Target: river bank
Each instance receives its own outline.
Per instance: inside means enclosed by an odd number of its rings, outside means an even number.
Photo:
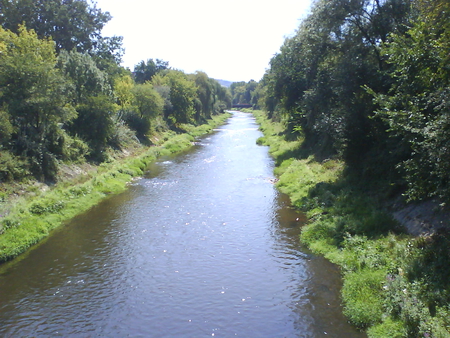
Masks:
[[[86,211],[108,196],[123,191],[132,179],[143,174],[148,165],[158,157],[179,152],[192,146],[196,137],[209,133],[216,127],[224,123],[230,117],[229,113],[216,116],[206,124],[195,127],[190,125],[185,125],[185,134],[170,134],[162,140],[160,145],[139,149],[108,163],[103,163],[97,166],[87,164],[67,166],[64,179],[52,186],[36,182],[28,182],[28,184],[16,185],[20,193],[10,188],[8,195],[2,194],[0,232],[0,262],[4,262],[12,259],[24,252],[47,236],[54,229],[60,226],[73,217]]]
[[[270,146],[270,151],[277,164],[275,172],[279,179],[277,186],[281,191],[289,195],[294,206],[306,212],[309,222],[302,230],[300,238],[315,253],[320,254],[341,268],[343,280],[342,298],[345,314],[353,324],[366,331],[369,337],[377,338],[388,337],[450,337],[450,296],[448,262],[450,258],[450,236],[444,227],[431,234],[415,236],[408,233],[408,227],[402,226],[386,206],[386,192],[381,189],[367,189],[375,182],[361,182],[345,173],[345,164],[336,158],[319,162],[301,150],[302,139],[287,141],[284,136],[284,124],[269,121],[263,112],[255,111],[255,115],[265,136],[257,142]]]

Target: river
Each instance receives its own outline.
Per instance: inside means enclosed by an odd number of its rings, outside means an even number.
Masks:
[[[178,156],[163,158],[149,167],[145,177],[135,180],[125,192],[108,198],[88,212],[77,217],[24,255],[0,267],[0,337],[326,337],[366,337],[348,324],[342,314],[339,296],[340,282],[339,271],[324,259],[310,254],[297,240],[304,217],[290,208],[287,197],[276,190],[273,184],[273,162],[266,147],[256,145],[255,141],[261,134],[251,114],[235,112],[226,124],[207,137],[203,138],[190,150]]]

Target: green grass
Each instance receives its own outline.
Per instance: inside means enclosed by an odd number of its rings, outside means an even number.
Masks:
[[[263,112],[254,112],[264,134],[258,143],[270,146],[270,152],[278,165],[275,171],[279,178],[277,186],[281,191],[289,195],[294,206],[305,212],[309,220],[302,230],[300,238],[314,253],[322,255],[341,267],[343,279],[342,298],[345,314],[354,325],[366,330],[370,338],[393,337],[427,337],[450,338],[450,270],[447,265],[450,260],[450,234],[445,232],[426,238],[413,238],[405,234],[402,229],[383,208],[382,200],[384,196],[382,187],[374,192],[366,187],[377,186],[377,181],[360,183],[352,177],[346,176],[344,163],[335,159],[318,162],[302,150],[302,137],[292,141],[286,140],[284,123],[268,121]]]
[[[195,137],[202,135],[211,131],[214,126],[218,126],[228,118],[230,114],[224,114],[219,116],[215,116],[208,124],[190,128],[189,133],[181,134],[174,134],[159,146],[147,148],[144,152],[137,156],[98,165],[96,175],[91,174],[79,184],[78,178],[70,182],[64,182],[47,191],[36,189],[32,197],[18,199],[10,209],[7,215],[2,217],[0,223],[0,262],[8,261],[22,253],[49,235],[52,230],[77,215],[86,211],[108,196],[124,191],[132,178],[143,174],[148,165],[158,157],[162,155],[176,153],[192,146]]]

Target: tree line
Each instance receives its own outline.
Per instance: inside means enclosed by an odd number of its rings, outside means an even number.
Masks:
[[[213,115],[221,113],[231,105],[231,95],[229,91],[204,73],[186,74],[182,71],[171,68],[167,61],[149,59],[136,64],[133,72],[120,66],[123,54],[122,37],[104,37],[101,33],[103,27],[111,18],[110,14],[97,8],[95,4],[84,0],[0,0],[0,180],[4,181],[24,178],[31,175],[41,180],[55,180],[59,163],[88,160],[99,162],[107,160],[109,149],[121,149],[137,143],[149,144],[152,133],[169,129],[178,131],[184,123],[200,124]]]
[[[411,200],[438,197],[448,201],[450,197],[450,129],[449,98],[450,2],[443,0],[315,0],[310,13],[302,22],[294,35],[286,39],[279,52],[270,60],[270,67],[252,93],[258,104],[269,112],[270,118],[287,120],[288,135],[300,135],[306,139],[302,146],[321,160],[333,156],[345,159],[350,174],[370,180],[375,177],[383,178],[391,190],[404,191]],[[243,91],[242,96],[252,97]]]

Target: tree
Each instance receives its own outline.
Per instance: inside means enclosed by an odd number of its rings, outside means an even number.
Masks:
[[[131,76],[129,75],[123,75],[116,78],[114,84],[114,94],[117,100],[117,103],[120,107],[120,111],[124,112],[128,111],[132,105],[133,101],[133,95],[132,90],[135,84]]]
[[[50,39],[39,39],[34,31],[20,27],[17,34],[0,28],[0,106],[5,107],[10,117],[10,122],[13,128],[11,149],[17,154],[23,154],[30,158],[34,173],[40,178],[50,178],[54,175],[56,154],[50,150],[57,139],[64,131],[58,132],[60,126],[69,122],[77,115],[70,103],[70,85],[59,70],[55,67],[56,59],[54,44]]]
[[[392,79],[392,85],[388,94],[371,91],[380,107],[377,113],[389,126],[390,134],[398,140],[404,149],[402,158],[398,159],[400,166],[403,170],[408,186],[408,194],[411,199],[419,199],[436,196],[449,200],[450,196],[450,121],[448,97],[450,93],[450,71],[448,67],[450,44],[450,26],[448,22],[448,17],[441,14],[450,10],[450,6],[447,1],[438,1],[432,2],[418,1],[418,7],[420,14],[411,27],[405,34],[393,34],[390,41],[384,45],[382,51],[389,57],[388,62],[391,66],[390,75]]]
[[[69,127],[69,130],[80,137],[89,144],[91,151],[91,158],[95,160],[101,161],[105,160],[105,154],[104,152],[109,142],[112,138],[114,134],[114,128],[116,125],[116,107],[112,101],[111,98],[103,94],[100,94],[96,96],[89,96],[81,103],[77,107],[78,116]]]
[[[80,53],[74,50],[68,52],[63,50],[58,57],[58,67],[70,80],[74,86],[74,104],[79,104],[84,102],[88,97],[95,96],[100,94],[109,95],[111,94],[111,88],[108,81],[108,74],[107,74],[99,69],[91,56],[86,53]]]
[[[134,72],[133,72],[136,83],[141,84],[151,80],[153,76],[162,71],[169,69],[169,63],[159,59],[154,60],[149,58],[145,63],[143,60],[134,67]]]
[[[101,37],[101,31],[105,24],[111,19],[111,15],[96,8],[95,4],[91,6],[87,0],[0,0],[0,24],[4,29],[8,29],[14,32],[18,32],[20,25],[24,24],[29,29],[33,29],[39,38],[52,38],[55,42],[57,51],[64,49],[70,51],[75,48],[79,52],[88,52],[92,50],[95,44]]]
[[[133,104],[134,110],[129,112],[127,116],[127,120],[131,128],[137,132],[137,136],[141,139],[145,138],[147,133],[150,131],[152,120],[158,116],[162,116],[164,107],[164,100],[154,88],[151,83],[147,83],[143,84],[137,84],[132,88],[131,92],[133,95]]]
[[[320,0],[313,4],[312,12],[301,24],[295,36],[287,39],[277,55],[271,60],[270,67],[263,80],[266,86],[266,107],[273,113],[284,116],[288,119],[288,132],[293,133],[300,131],[305,135],[305,147],[310,147],[319,158],[334,155],[342,156],[352,168],[360,170],[364,158],[372,158],[377,142],[384,137],[385,130],[371,120],[375,106],[363,86],[368,85],[382,92],[388,90],[390,81],[383,72],[387,65],[380,53],[380,44],[387,39],[391,32],[403,30],[408,18],[409,2],[404,0],[334,0],[330,1]]]
[[[223,86],[216,80],[213,81],[214,87],[214,105],[213,114],[217,115],[218,114],[224,113],[225,109],[230,109],[232,104],[232,98],[231,93],[229,89]]]
[[[194,82],[189,80],[183,72],[175,70],[171,70],[160,79],[162,83],[170,88],[170,100],[172,107],[171,113],[167,118],[172,125],[191,122],[195,112],[194,107],[194,103],[197,93],[197,89]],[[156,80],[154,85],[157,86]]]
[[[210,118],[213,113],[214,105],[214,89],[213,80],[208,77],[206,73],[198,71],[191,76],[197,87],[197,96],[199,103],[199,105],[196,110],[195,119],[198,123],[202,120]]]

